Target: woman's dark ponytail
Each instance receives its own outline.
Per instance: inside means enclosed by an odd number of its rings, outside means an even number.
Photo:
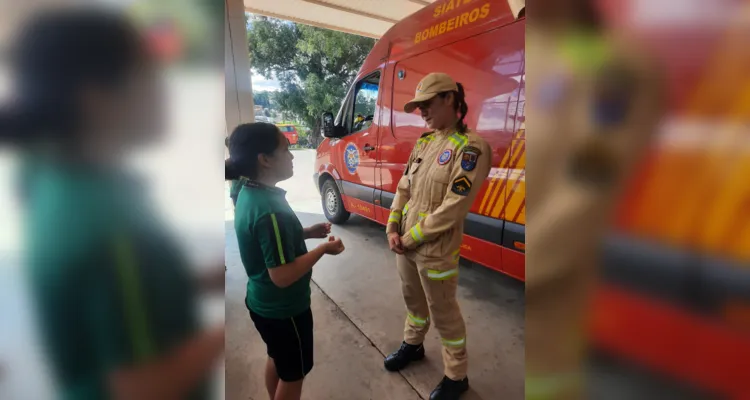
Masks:
[[[455,94],[455,101],[454,105],[456,110],[460,115],[458,120],[457,127],[460,133],[466,133],[468,129],[467,125],[465,124],[464,120],[468,112],[468,106],[465,100],[465,93],[463,85],[461,83],[457,83],[458,90]]]
[[[17,145],[22,137],[20,133],[19,120],[13,111],[3,106],[0,110],[0,146]]]
[[[226,161],[225,159],[225,180],[236,180],[240,178],[240,174],[238,172],[231,159],[227,159]]]

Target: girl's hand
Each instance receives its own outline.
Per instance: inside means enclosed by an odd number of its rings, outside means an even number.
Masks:
[[[336,238],[332,236],[333,237],[329,237],[329,241],[323,244],[325,247],[325,253],[329,255],[337,255],[343,252],[345,248],[341,240]]]
[[[323,239],[327,237],[331,232],[331,223],[320,223],[307,228],[305,228],[305,239]]]

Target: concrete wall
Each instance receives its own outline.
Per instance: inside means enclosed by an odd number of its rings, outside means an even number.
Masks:
[[[250,66],[248,54],[248,45],[244,11],[244,5],[242,0],[225,0],[226,9],[225,13],[225,82],[226,86],[225,99],[226,130],[228,135],[236,126],[243,123],[254,122],[254,107],[250,74]]]

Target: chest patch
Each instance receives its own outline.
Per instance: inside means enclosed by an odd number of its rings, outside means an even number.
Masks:
[[[452,150],[450,149],[446,149],[439,155],[438,160],[437,159],[439,165],[443,165],[447,164],[450,160],[452,155]]]

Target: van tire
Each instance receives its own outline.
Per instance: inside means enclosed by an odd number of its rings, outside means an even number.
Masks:
[[[338,224],[346,222],[350,217],[350,213],[346,210],[339,190],[335,182],[331,179],[327,179],[322,185],[321,194],[321,201],[325,216],[331,223]]]

